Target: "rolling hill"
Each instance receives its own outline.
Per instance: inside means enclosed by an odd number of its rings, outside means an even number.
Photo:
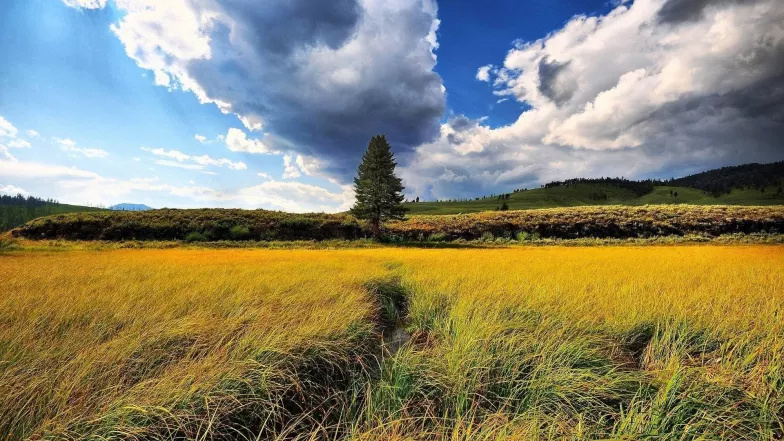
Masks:
[[[713,170],[669,181],[652,181],[598,180],[582,179],[551,183],[541,188],[511,192],[506,198],[495,196],[469,200],[405,203],[409,215],[430,214],[456,214],[499,210],[505,201],[509,210],[520,210],[591,205],[628,205],[669,204],[712,205],[784,205],[784,192],[779,190],[784,182],[784,161],[770,164],[750,164]],[[644,194],[629,183],[648,187]]]
[[[25,197],[20,195],[14,196],[2,195],[0,198],[0,232],[7,231],[22,225],[31,220],[41,217],[58,214],[98,211],[103,209],[92,207],[64,204],[51,200],[46,200],[34,197]]]

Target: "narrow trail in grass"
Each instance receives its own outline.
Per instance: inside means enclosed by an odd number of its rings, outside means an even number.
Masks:
[[[405,343],[411,339],[411,335],[407,332],[409,300],[410,295],[401,282],[401,277],[395,272],[383,279],[375,280],[367,284],[366,288],[371,296],[378,304],[377,326],[382,336],[377,354],[382,362],[386,358],[395,356]]]

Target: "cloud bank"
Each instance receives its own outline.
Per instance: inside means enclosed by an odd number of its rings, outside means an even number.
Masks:
[[[408,195],[429,198],[469,197],[578,176],[622,176],[638,178],[676,176],[723,165],[784,159],[784,10],[779,0],[639,0],[621,3],[605,16],[578,16],[540,40],[515,43],[504,59],[476,68],[477,84],[487,83],[500,102],[513,99],[522,104],[519,119],[507,126],[495,127],[457,115],[440,125],[445,109],[445,88],[435,71],[438,21],[435,0],[336,0],[328,2],[301,0],[267,0],[262,8],[250,0],[114,0],[124,16],[111,27],[137,65],[153,72],[156,85],[192,91],[200,100],[237,115],[251,135],[233,128],[221,140],[234,152],[283,155],[284,180],[317,173],[347,184],[371,134],[386,132],[398,154]],[[62,0],[68,5],[85,8],[103,8],[103,0]],[[6,145],[0,156],[10,154]]]
[[[477,79],[492,82],[494,93],[531,106],[514,123],[497,129],[457,116],[442,125],[438,141],[421,145],[403,173],[411,195],[441,198],[473,196],[488,192],[535,186],[548,180],[584,176],[617,176],[638,177],[679,175],[718,166],[755,161],[770,161],[784,159],[784,6],[777,0],[733,1],[639,0],[622,4],[603,17],[575,16],[562,28],[539,40],[515,44],[499,67],[485,66],[478,69]]]
[[[288,150],[320,159],[324,172],[348,183],[371,135],[385,132],[401,155],[436,137],[445,106],[445,94],[440,77],[434,71],[437,21],[437,9],[434,0],[265,0],[263,7],[250,0],[116,0],[116,5],[125,14],[111,29],[125,46],[128,55],[141,67],[153,71],[155,84],[191,91],[204,103],[213,103],[225,112],[235,113],[249,131],[265,131],[263,140],[250,140],[241,132],[229,133],[225,141],[233,151],[260,153]],[[71,7],[98,8],[106,5],[103,0],[63,0]]]

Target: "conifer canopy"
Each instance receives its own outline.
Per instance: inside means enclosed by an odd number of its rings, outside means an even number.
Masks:
[[[354,181],[355,185],[356,202],[351,210],[352,214],[361,219],[366,219],[370,221],[374,237],[379,238],[381,233],[380,226],[382,221],[390,219],[402,219],[407,209],[402,206],[404,198],[403,192],[404,188],[401,179],[395,175],[396,162],[390,146],[384,135],[377,135],[372,138],[358,168],[357,176]]]

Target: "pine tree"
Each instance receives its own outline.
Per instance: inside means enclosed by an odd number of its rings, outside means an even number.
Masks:
[[[381,222],[388,219],[402,219],[407,209],[400,205],[404,199],[402,181],[395,174],[396,163],[389,144],[384,135],[377,135],[372,138],[358,168],[358,174],[354,181],[355,185],[356,202],[351,211],[357,218],[370,220],[373,236],[377,239],[381,237]]]

